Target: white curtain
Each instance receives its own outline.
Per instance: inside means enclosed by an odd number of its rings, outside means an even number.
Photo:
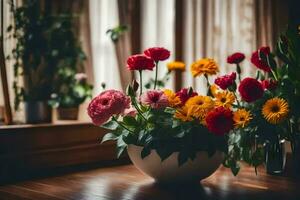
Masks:
[[[255,4],[255,0],[193,0],[189,1],[185,1],[185,39],[184,43],[185,61],[189,65],[195,60],[205,57],[215,58],[220,67],[220,74],[224,74],[234,70],[236,66],[227,64],[226,61],[227,56],[238,51],[245,53],[246,59],[242,64],[242,69],[244,76],[250,75],[253,71],[253,66],[250,66],[249,59],[252,53],[256,48],[256,39]],[[184,86],[194,86],[198,91],[202,93],[206,91],[204,81],[202,78],[193,79],[189,71],[184,76]]]
[[[105,82],[107,90],[112,88],[117,89],[121,89],[120,75],[119,74],[115,52],[114,48],[113,43],[110,38],[105,32],[109,29],[118,26],[119,22],[118,17],[118,9],[117,0],[90,0],[89,6],[90,13],[91,38],[93,57],[93,62],[92,60],[94,75],[94,95],[98,94],[101,90],[101,84]]]
[[[171,57],[166,61],[160,62],[159,66],[159,70],[158,77],[162,78],[167,71],[166,63],[174,59],[174,50],[175,46],[174,35],[175,6],[175,0],[142,0],[141,5],[142,5],[141,16],[142,20],[141,25],[142,40],[141,43],[142,51],[150,47],[163,47],[171,51]],[[144,73],[144,78],[145,77],[143,82],[147,82],[150,78],[154,78],[154,72],[148,72],[150,71]],[[173,76],[171,78],[167,84],[167,88],[173,89],[174,85]]]
[[[9,37],[9,33],[6,32],[7,27],[12,24],[14,23],[12,14],[10,11],[10,7],[9,0],[4,0],[3,5],[3,20],[4,36],[3,34],[4,42],[3,41],[4,49],[4,53],[5,57],[9,55],[11,56],[12,49],[14,48],[15,44],[16,41],[11,37]],[[22,106],[19,112],[15,112],[13,108],[14,108],[14,99],[13,82],[14,78],[13,67],[14,61],[11,59],[5,61],[6,63],[6,67],[8,86],[9,88],[10,102],[13,113],[14,119],[16,121],[22,120],[24,115]],[[0,76],[0,106],[4,106],[4,98],[2,88],[2,81]],[[22,3],[18,0],[14,0],[14,4],[18,6]]]

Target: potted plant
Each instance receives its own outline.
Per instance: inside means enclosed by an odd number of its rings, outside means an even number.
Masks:
[[[92,97],[92,92],[93,86],[87,83],[87,78],[86,74],[82,73],[76,73],[68,70],[68,68],[62,68],[58,71],[56,84],[59,88],[55,88],[58,92],[51,95],[51,100],[49,100],[50,105],[57,108],[57,116],[59,120],[77,120],[78,116],[79,106],[81,104],[88,98]]]
[[[16,41],[16,46],[12,51],[12,55],[6,58],[9,59],[13,58],[15,62],[14,65],[14,71],[15,79],[13,84],[15,95],[15,109],[18,110],[20,103],[24,100],[25,106],[25,121],[28,123],[51,122],[51,110],[47,103],[47,101],[50,97],[55,69],[55,63],[51,63],[51,52],[49,51],[47,37],[47,31],[51,25],[52,21],[50,16],[42,12],[40,2],[35,0],[26,0],[21,7],[15,7],[12,1],[10,2],[14,20],[14,24],[9,26],[7,30]]]
[[[74,29],[74,15],[70,13],[62,13],[55,16],[55,21],[53,21],[52,25],[49,29],[49,48],[52,53],[52,58],[55,62],[57,66],[53,80],[51,100],[49,102],[52,107],[57,108],[58,119],[65,120],[76,120],[78,116],[78,107],[89,97],[91,97],[92,91],[92,85],[88,84],[86,74],[77,72],[83,72],[83,62],[86,58],[86,57],[76,36],[76,32]]]
[[[191,88],[184,88],[176,93],[168,89],[162,90],[156,89],[157,83],[149,91],[143,91],[142,82],[142,75],[144,70],[157,70],[159,61],[165,60],[170,56],[170,52],[163,48],[156,47],[145,50],[144,54],[134,55],[128,58],[127,63],[128,70],[136,70],[140,73],[139,80],[140,85],[135,81],[127,87],[126,95],[122,91],[112,90],[106,90],[92,100],[89,105],[88,109],[88,113],[94,124],[101,126],[110,131],[104,137],[102,141],[113,140],[117,140],[117,147],[118,157],[126,148],[129,156],[137,168],[160,182],[167,183],[174,183],[192,181],[198,181],[211,175],[222,163],[228,150],[228,141],[230,133],[234,128],[235,121],[233,115],[234,106],[236,102],[233,94],[229,93],[230,99],[224,103],[220,98],[216,98],[212,96],[200,95]],[[197,61],[192,64],[192,73],[194,77],[201,76],[207,77],[218,73],[218,66],[213,59],[205,58]],[[235,76],[231,76],[232,85],[235,81]],[[179,68],[169,66],[170,70]],[[182,63],[180,63],[179,69],[182,70]],[[153,81],[157,82],[157,75]]]

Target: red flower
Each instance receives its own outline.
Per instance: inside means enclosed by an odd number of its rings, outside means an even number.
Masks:
[[[229,75],[227,75],[221,76],[215,79],[214,83],[220,87],[220,88],[224,90],[228,88],[229,87],[234,84],[236,78],[236,74],[237,73],[233,72]]]
[[[242,53],[239,52],[235,53],[227,57],[227,63],[232,64],[238,64],[244,60],[245,59],[245,55]]]
[[[233,114],[231,110],[223,107],[217,107],[208,113],[206,117],[206,122],[208,130],[213,133],[220,136],[224,135],[230,131],[233,127],[234,122],[233,121]]]
[[[272,79],[268,80],[265,80],[261,81],[261,84],[264,90],[274,90],[277,86],[278,83],[276,83],[278,82]]]
[[[251,62],[258,68],[267,72],[270,72],[271,70],[271,69],[268,64],[268,63],[264,62],[266,61],[261,60],[259,56],[259,52],[263,52],[265,55],[269,55],[270,53],[270,48],[268,47],[261,47],[260,49],[254,52],[253,53],[251,57]]]
[[[239,86],[238,90],[243,100],[247,102],[251,102],[255,101],[263,96],[264,90],[260,82],[253,78],[246,78],[242,80]]]
[[[138,55],[133,55],[128,58],[127,61],[127,68],[130,70],[153,70],[153,69],[155,66],[153,59],[150,58],[146,56],[141,54],[136,54]]]
[[[169,58],[170,56],[170,51],[167,50],[167,49],[160,47],[152,47],[154,48],[150,48],[144,51],[144,54],[149,57],[153,59],[156,62],[165,60]]]
[[[190,98],[199,94],[195,93],[197,92],[192,91],[187,88],[184,88],[182,89],[175,94],[180,98],[182,104],[186,104],[184,103]]]

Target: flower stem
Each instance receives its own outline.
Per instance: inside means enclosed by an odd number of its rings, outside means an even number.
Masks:
[[[204,75],[206,80],[207,86],[207,94],[208,96],[212,96],[210,88],[210,84],[208,78],[208,76],[206,74]]]
[[[121,123],[114,117],[116,116],[113,116],[112,119],[114,121],[123,128],[127,130],[131,133],[135,133],[133,131],[129,129]]]
[[[132,104],[136,109],[139,115],[146,121],[147,121],[147,120],[142,113],[142,112],[138,106],[136,100],[132,100]]]
[[[238,63],[236,66],[236,70],[238,74],[238,77],[240,83],[241,81],[241,69]]]
[[[139,70],[140,82],[140,97],[142,94],[142,90],[143,86],[142,81],[142,70]]]
[[[154,87],[154,91],[156,88],[157,83],[158,71],[158,61],[155,62],[156,67],[155,78]]]
[[[278,79],[276,74],[271,68],[271,72],[275,80],[278,81]]]
[[[234,95],[237,103],[239,108],[240,107],[241,107],[240,103],[237,97],[236,92],[233,92]]]

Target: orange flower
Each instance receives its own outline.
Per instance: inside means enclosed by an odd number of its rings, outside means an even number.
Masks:
[[[185,69],[185,63],[178,61],[172,61],[174,62],[169,62],[167,65],[168,70],[170,71],[175,70],[179,70],[184,71]]]
[[[213,75],[217,74],[218,71],[219,73],[219,69],[217,63],[212,59],[208,58],[204,58],[199,60],[198,60],[191,65],[191,70],[193,77],[196,77],[202,75]]]
[[[188,107],[184,106],[181,108],[177,109],[174,115],[174,118],[179,119],[182,121],[186,122],[187,121],[192,121],[193,119],[192,115],[189,112],[189,111]]]
[[[181,105],[181,101],[179,97],[171,90],[167,89],[166,90],[165,88],[164,93],[167,97],[169,102],[169,106],[172,107],[177,107]]]

